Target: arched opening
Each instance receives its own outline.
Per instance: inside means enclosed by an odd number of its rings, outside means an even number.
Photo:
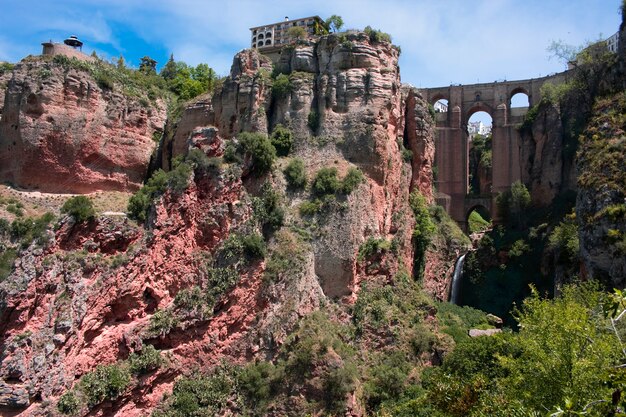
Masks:
[[[449,105],[449,101],[447,99],[443,98],[439,98],[434,102],[433,106],[435,110],[436,113],[444,113],[448,112]]]
[[[509,108],[528,108],[530,105],[529,96],[526,90],[522,89],[523,88],[519,88],[512,91],[509,103]]]
[[[271,45],[271,39],[270,41],[269,39],[265,41],[265,44],[266,46]]]
[[[265,38],[270,38],[272,37],[272,33],[271,32],[267,32],[265,36],[267,37]]]
[[[263,41],[259,41],[257,45],[258,47],[262,47],[263,45]]]
[[[262,33],[258,35],[258,38],[259,40],[264,39],[264,35]]]
[[[491,216],[488,209],[481,205],[476,205],[469,210],[467,214],[466,220],[468,227],[468,231],[470,234],[475,233],[480,233],[492,228]]]
[[[470,116],[467,127],[468,139],[468,179],[469,183],[468,194],[473,195],[489,195],[492,191],[492,118],[489,113],[482,111],[477,111]]]

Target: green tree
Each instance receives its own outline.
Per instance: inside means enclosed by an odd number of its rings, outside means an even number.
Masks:
[[[303,160],[299,158],[293,158],[289,163],[283,172],[287,181],[289,187],[295,189],[301,189],[305,187],[307,182],[307,179],[305,167]]]
[[[160,76],[166,80],[170,80],[174,79],[177,74],[178,70],[173,54],[171,54],[169,59],[168,61],[163,67],[160,73]]]
[[[312,187],[315,194],[320,195],[333,194],[339,190],[341,186],[341,182],[338,178],[338,173],[337,169],[333,167],[334,168],[322,168],[317,172],[312,184]]]
[[[290,27],[287,31],[287,35],[291,38],[295,40],[301,40],[307,37],[307,32],[305,28],[300,26],[292,26],[294,27]]]
[[[515,181],[512,185],[510,190],[499,194],[496,201],[499,212],[502,217],[514,227],[523,227],[525,224],[525,213],[531,202],[531,197],[529,192],[525,185],[519,181]]]
[[[139,71],[147,75],[151,75],[156,74],[156,67],[157,61],[153,59],[148,56],[145,56],[140,59]]]
[[[293,135],[291,130],[281,124],[275,125],[275,127],[271,135],[271,143],[275,148],[278,156],[287,156],[291,150],[293,143]]]
[[[333,15],[328,18],[327,18],[325,22],[327,28],[328,27],[332,32],[336,32],[340,31],[344,24],[342,17],[337,15]]]
[[[260,133],[255,133],[243,132],[238,137],[241,149],[244,153],[251,166],[251,172],[254,172],[258,174],[263,174],[271,170],[273,163],[276,158],[276,151],[270,140],[267,136]]]
[[[77,222],[84,222],[93,219],[95,216],[95,210],[92,201],[88,197],[84,196],[75,196],[68,199],[61,208],[61,213],[66,214],[73,217]]]

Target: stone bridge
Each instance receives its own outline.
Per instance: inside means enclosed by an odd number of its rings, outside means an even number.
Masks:
[[[555,75],[534,79],[465,85],[453,85],[445,87],[422,89],[423,96],[431,105],[442,99],[448,100],[448,111],[436,113],[435,164],[437,171],[435,182],[437,193],[436,201],[445,208],[452,218],[465,228],[469,214],[476,208],[487,211],[494,222],[501,221],[496,209],[495,199],[498,193],[508,190],[512,183],[521,179],[521,168],[520,153],[521,137],[518,129],[528,111],[528,107],[511,107],[511,98],[518,93],[527,94],[530,107],[540,102],[541,98],[540,88],[545,82],[562,83],[568,79],[569,73],[564,72]],[[480,110],[488,113],[492,119],[492,188],[478,196],[469,196],[469,157],[470,141],[467,127],[471,116]]]

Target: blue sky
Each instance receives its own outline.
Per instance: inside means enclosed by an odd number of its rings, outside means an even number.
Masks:
[[[620,20],[618,9],[621,0],[344,0],[318,0],[313,2],[258,0],[176,0],[73,0],[37,1],[0,0],[0,60],[16,61],[27,55],[40,53],[40,43],[49,39],[60,41],[72,33],[84,40],[87,53],[93,50],[108,57],[122,56],[136,66],[140,57],[148,55],[163,64],[172,52],[177,59],[193,64],[206,62],[223,75],[227,74],[234,54],[249,45],[249,27],[280,21],[287,15],[293,18],[318,15],[324,18],[332,14],[342,15],[347,28],[362,28],[368,24],[391,34],[394,42],[402,47],[401,66],[402,81],[420,87],[529,78],[560,71],[564,68],[562,63],[548,57],[546,49],[552,40],[561,40],[576,46],[617,32]]]

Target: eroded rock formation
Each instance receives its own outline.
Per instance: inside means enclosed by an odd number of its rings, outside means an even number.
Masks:
[[[47,192],[84,193],[100,190],[136,190],[145,179],[149,161],[155,147],[155,132],[163,131],[166,116],[165,103],[161,100],[139,102],[139,98],[133,98],[122,93],[119,85],[112,90],[101,88],[93,77],[87,71],[64,67],[54,62],[41,59],[30,59],[17,64],[7,85],[0,127],[0,179],[23,187]]]

